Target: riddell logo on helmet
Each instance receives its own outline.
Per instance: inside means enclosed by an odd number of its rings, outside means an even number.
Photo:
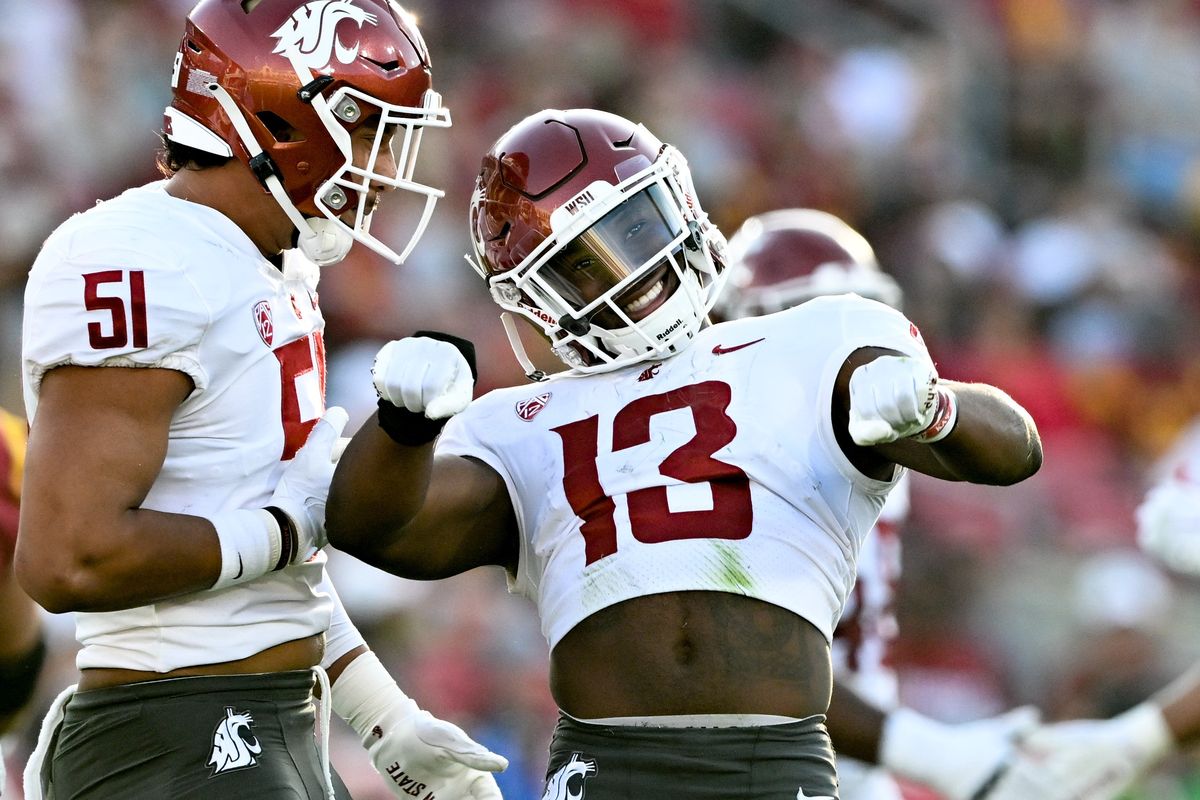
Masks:
[[[294,11],[288,21],[271,35],[279,41],[273,53],[281,54],[299,62],[311,70],[319,70],[328,66],[335,56],[341,64],[351,64],[358,55],[360,45],[356,42],[351,46],[344,45],[335,32],[339,23],[347,19],[355,23],[361,29],[365,24],[378,25],[376,16],[356,6],[349,0],[312,0]]]
[[[662,341],[684,324],[684,319],[677,319],[665,329],[656,336],[657,340]]]

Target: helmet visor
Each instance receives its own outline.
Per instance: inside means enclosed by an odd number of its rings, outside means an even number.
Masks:
[[[557,252],[540,271],[539,278],[576,312],[585,310],[617,289],[625,289],[635,277],[647,274],[676,247],[683,229],[679,213],[668,201],[661,185],[654,184],[628,198]],[[622,309],[633,316],[637,308]]]

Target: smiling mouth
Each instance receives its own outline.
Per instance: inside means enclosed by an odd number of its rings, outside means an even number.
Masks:
[[[665,290],[665,276],[653,284],[649,289],[633,300],[623,304],[623,310],[631,317],[650,306]]]
[[[679,283],[674,272],[668,263],[663,263],[649,275],[625,291],[613,301],[631,321],[636,323],[648,316],[661,306],[670,292]],[[624,327],[625,323],[610,309],[599,311],[592,320],[600,326],[611,329]]]

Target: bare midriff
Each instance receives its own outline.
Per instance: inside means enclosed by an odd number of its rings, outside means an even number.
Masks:
[[[181,668],[166,673],[112,668],[90,668],[82,670],[78,690],[83,691],[141,682],[183,677],[270,673],[309,669],[320,662],[324,652],[324,634],[317,634],[312,636],[283,643],[266,649],[243,659]]]
[[[631,599],[597,612],[574,627],[555,647],[551,655],[551,691],[557,703],[568,714],[583,719],[612,717],[711,714],[762,714],[801,718],[826,713],[832,687],[829,645],[823,634],[807,621],[784,608],[744,596],[718,592],[696,591],[658,594]]]

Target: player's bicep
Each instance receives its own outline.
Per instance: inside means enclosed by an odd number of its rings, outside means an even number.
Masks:
[[[430,579],[451,576],[479,566],[500,565],[515,573],[519,544],[517,523],[511,499],[504,481],[494,469],[478,459],[446,454],[435,456],[429,491],[422,509],[405,528],[403,540],[406,565],[405,572],[409,577]]]
[[[138,507],[154,482],[165,458],[169,426],[174,412],[192,390],[191,378],[176,370],[65,366],[50,370],[43,379],[37,412],[31,427],[27,452],[19,546],[38,558],[66,557],[81,547],[104,546],[98,542],[125,512]]]

